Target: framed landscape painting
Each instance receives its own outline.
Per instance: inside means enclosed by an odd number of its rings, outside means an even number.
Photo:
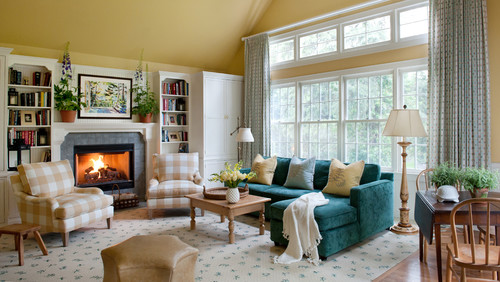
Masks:
[[[113,119],[132,119],[132,96],[131,92],[132,86],[132,78],[120,78],[114,77],[79,74],[78,76],[79,88],[82,95],[81,102],[86,103],[86,107],[81,108],[78,112],[78,118],[84,118]]]

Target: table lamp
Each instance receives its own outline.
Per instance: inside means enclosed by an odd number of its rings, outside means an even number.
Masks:
[[[403,137],[401,142],[397,142],[402,148],[402,170],[400,196],[402,203],[400,210],[400,222],[394,225],[389,229],[395,233],[404,234],[413,234],[417,232],[419,228],[412,226],[409,222],[409,210],[407,202],[409,197],[408,192],[406,169],[406,158],[407,156],[406,149],[412,142],[406,142],[405,137],[427,137],[427,134],[423,126],[418,110],[414,109],[407,109],[407,105],[404,105],[403,109],[392,110],[390,114],[382,134],[385,136],[392,136]]]

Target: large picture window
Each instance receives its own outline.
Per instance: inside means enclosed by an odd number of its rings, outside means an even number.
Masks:
[[[328,159],[335,158],[348,162],[363,160],[368,163],[378,163],[385,170],[396,170],[400,168],[400,148],[395,146],[396,138],[381,135],[392,108],[402,108],[405,104],[411,109],[419,109],[423,123],[427,124],[427,78],[426,59],[416,60],[369,67],[368,69],[337,71],[330,74],[319,74],[315,77],[289,79],[284,83],[273,81],[271,93],[272,128],[271,137],[271,154],[285,157],[298,156],[302,158],[315,157],[319,159]],[[407,167],[409,171],[424,169],[426,161],[426,138],[408,138],[414,144],[408,147]]]

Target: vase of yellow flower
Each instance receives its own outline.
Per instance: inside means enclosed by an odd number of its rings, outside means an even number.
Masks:
[[[224,186],[228,188],[226,192],[226,200],[230,203],[235,203],[239,201],[240,197],[238,186],[243,180],[250,179],[256,176],[256,172],[251,172],[247,174],[245,173],[241,173],[240,170],[242,167],[242,161],[236,163],[232,169],[228,162],[225,163],[225,169],[220,171],[219,173],[213,173],[208,181],[216,182],[220,182],[224,183]]]

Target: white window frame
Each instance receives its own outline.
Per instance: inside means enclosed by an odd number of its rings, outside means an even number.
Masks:
[[[295,85],[296,93],[296,107],[294,143],[295,151],[295,155],[300,155],[300,144],[301,102],[302,96],[300,92],[302,83],[310,83],[334,80],[339,80],[339,91],[340,97],[339,117],[337,129],[338,142],[337,143],[337,154],[340,160],[345,160],[345,145],[346,105],[345,80],[349,78],[393,73],[393,109],[402,108],[402,72],[406,71],[427,69],[427,58],[417,59],[383,64],[317,74],[272,81],[271,87],[282,87]],[[392,138],[391,144],[392,152],[391,158],[392,164],[392,168],[383,168],[383,171],[394,172],[401,172],[402,162],[400,148],[397,144],[399,138]],[[420,170],[412,170],[408,169],[408,174],[417,174]],[[385,119],[377,120],[349,120],[349,122],[354,121],[382,121]]]
[[[360,50],[378,48],[382,46],[392,45],[395,41],[394,26],[394,18],[393,13],[387,12],[381,13],[368,16],[370,17],[359,18],[355,20],[342,23],[341,25],[342,35],[341,34],[342,40],[342,47],[341,52],[355,52]],[[344,46],[344,41],[345,37],[344,32],[344,27],[350,25],[358,23],[367,21],[385,16],[389,16],[390,26],[390,39],[386,41],[370,44],[360,46],[347,49]],[[374,50],[369,52],[375,52]]]
[[[297,35],[296,40],[297,52],[295,52],[295,57],[299,60],[304,60],[313,59],[331,56],[335,54],[338,54],[340,49],[339,40],[340,28],[337,24],[333,26],[329,26],[319,29],[315,29],[311,31]],[[337,34],[336,35],[336,50],[332,52],[324,53],[301,58],[300,55],[300,38],[306,36],[323,32],[324,31],[331,30],[335,29]]]
[[[270,44],[282,41],[291,38],[295,38],[294,60],[273,64],[270,70],[276,70],[290,68],[340,59],[387,51],[424,44],[427,44],[428,40],[427,34],[419,35],[401,39],[399,37],[399,13],[408,10],[422,6],[428,5],[428,1],[418,0],[406,0],[361,12],[297,30],[270,37]],[[349,24],[374,18],[387,14],[391,14],[391,40],[344,50],[343,41],[344,41],[343,30],[343,26]],[[337,52],[327,53],[319,55],[302,58],[299,55],[299,37],[337,26]]]
[[[400,17],[401,13],[404,12],[414,9],[426,6],[429,6],[428,2],[424,2],[420,3],[404,7],[405,8],[396,9],[396,28],[395,33],[396,31],[396,37],[400,42],[411,41],[415,40],[418,41],[428,41],[428,33],[406,37],[407,38],[401,38],[400,35],[400,26],[401,28]]]

